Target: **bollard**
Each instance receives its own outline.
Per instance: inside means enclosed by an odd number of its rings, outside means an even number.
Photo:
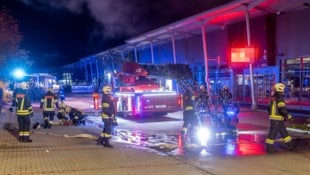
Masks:
[[[99,109],[99,94],[98,93],[94,93],[93,95],[94,109],[97,109],[95,110]]]

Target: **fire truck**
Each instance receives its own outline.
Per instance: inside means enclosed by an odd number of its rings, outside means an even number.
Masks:
[[[170,89],[158,82],[156,78],[151,78],[146,70],[140,65],[136,63],[131,62],[127,62],[122,65],[122,71],[117,73],[113,75],[113,84],[115,91],[114,96],[116,103],[116,108],[117,114],[126,117],[134,117],[157,116],[163,116],[168,113],[175,112],[181,110],[181,97],[177,92]]]

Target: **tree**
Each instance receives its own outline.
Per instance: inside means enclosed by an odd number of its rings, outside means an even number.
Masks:
[[[7,56],[8,56],[16,52],[19,48],[20,43],[22,40],[22,35],[20,34],[18,25],[16,19],[13,18],[6,9],[2,8],[1,10],[0,8],[0,57],[2,65],[6,60]]]
[[[1,77],[6,76],[7,71],[11,69],[12,68],[8,66],[21,61],[22,58],[22,62],[27,64],[23,64],[23,66],[27,66],[25,68],[29,67],[32,63],[29,60],[29,55],[28,51],[20,48],[20,44],[23,38],[22,34],[20,33],[19,28],[17,21],[14,17],[9,14],[9,11],[4,8],[1,8],[0,11],[0,67],[2,68],[0,71],[0,75]]]

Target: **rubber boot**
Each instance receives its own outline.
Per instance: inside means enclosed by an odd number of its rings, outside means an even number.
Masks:
[[[290,151],[293,151],[295,148],[295,146],[291,140],[290,142],[288,142],[286,143],[287,147]]]
[[[266,153],[269,154],[273,154],[277,153],[277,150],[272,146],[274,145],[266,144]]]
[[[51,118],[48,123],[48,129],[51,129],[53,124],[53,120]]]
[[[49,125],[49,121],[46,119],[44,119],[44,129],[47,129]]]
[[[19,140],[20,142],[24,142],[24,137],[23,136],[19,136]]]
[[[97,141],[96,139],[96,144],[99,145],[104,145],[105,144],[104,139],[104,138],[100,136],[101,137],[98,137]]]
[[[28,138],[23,141],[24,142],[32,142],[32,140]]]
[[[103,146],[105,147],[112,148],[113,148],[113,144],[112,146],[109,142],[110,138],[104,138],[104,140],[105,142]]]

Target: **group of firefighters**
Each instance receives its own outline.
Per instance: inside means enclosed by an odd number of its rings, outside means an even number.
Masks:
[[[279,133],[291,151],[294,147],[292,140],[287,131],[284,122],[287,121],[292,121],[292,117],[289,113],[285,105],[284,97],[285,85],[281,83],[276,83],[273,88],[273,93],[268,106],[268,110],[270,122],[270,130],[266,140],[266,153],[275,153],[276,151],[274,145],[277,134]],[[33,115],[31,100],[27,92],[28,84],[23,82],[13,95],[13,102],[10,111],[13,112],[13,107],[16,107],[16,111],[19,127],[19,142],[33,142],[30,138],[30,119]],[[101,104],[102,108],[101,115],[104,127],[97,141],[97,143],[109,148],[114,148],[110,143],[113,125],[117,125],[115,108],[111,93],[112,93],[112,87],[107,85],[102,88],[102,92],[103,92]],[[186,91],[183,96],[183,119],[184,121],[182,130],[182,134],[187,134],[189,127],[194,127],[198,125],[197,117],[195,115],[195,108],[199,102],[207,104],[210,99],[205,86],[201,84],[199,92],[195,94],[189,90]],[[58,103],[58,99],[52,90],[48,90],[46,94],[41,98],[40,108],[43,108],[44,128],[51,128],[51,121],[53,121],[55,114],[54,108],[61,108]],[[223,102],[231,99],[232,95],[228,88],[225,85],[220,96],[220,100]]]
[[[15,107],[19,129],[18,134],[19,138],[17,139],[21,142],[33,142],[30,138],[30,124],[31,126],[30,118],[33,117],[33,112],[31,100],[28,93],[29,86],[26,82],[22,82],[17,89],[15,89],[13,96],[12,104],[8,111],[13,112]],[[103,94],[102,99],[102,111],[101,116],[104,123],[104,127],[101,134],[97,142],[108,148],[113,148],[109,141],[112,135],[112,126],[116,124],[115,112],[114,103],[111,94],[112,90],[111,86],[104,86],[102,90]],[[43,125],[44,129],[51,128],[56,114],[55,109],[59,109],[60,115],[64,115],[68,114],[68,107],[62,99],[60,104],[59,104],[57,95],[54,93],[53,89],[48,89],[44,96],[41,99],[40,104],[40,108],[43,109]],[[63,122],[64,116],[58,118]]]
[[[270,127],[269,132],[265,141],[266,148],[266,152],[270,154],[276,153],[277,151],[274,146],[275,140],[278,133],[280,134],[283,139],[289,150],[293,150],[295,145],[293,143],[292,139],[289,135],[284,122],[288,121],[292,122],[293,120],[292,115],[289,114],[284,100],[285,85],[282,83],[276,83],[273,87],[273,94],[268,105],[267,109],[270,121]],[[197,95],[187,89],[183,96],[183,119],[184,121],[182,131],[183,136],[187,134],[189,129],[193,129],[198,126],[198,118],[195,113],[195,109],[198,105],[200,103],[208,104],[209,97],[206,90],[205,86],[201,85]],[[219,96],[219,100],[223,106],[223,110],[225,110],[225,102],[232,99],[232,94],[227,86],[224,86]]]
[[[183,96],[183,123],[182,134],[183,136],[187,135],[189,129],[193,130],[197,127],[198,127],[199,120],[197,114],[201,107],[202,108],[209,111],[209,95],[205,86],[206,85],[200,85],[198,92],[195,93],[188,89],[185,92]],[[219,95],[218,103],[222,104],[223,108],[224,111],[225,105],[225,104],[232,100],[232,94],[227,86],[224,86],[220,94]]]

